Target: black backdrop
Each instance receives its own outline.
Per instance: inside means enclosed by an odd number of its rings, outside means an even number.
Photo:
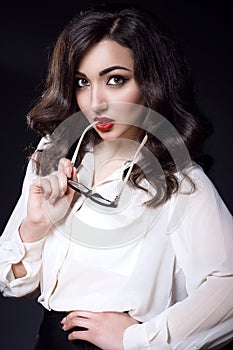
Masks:
[[[87,0],[82,5],[77,1],[68,1],[62,2],[47,2],[27,3],[20,2],[16,5],[10,2],[5,4],[1,11],[0,31],[1,41],[1,52],[0,56],[1,68],[1,136],[0,140],[1,164],[1,179],[0,183],[1,207],[0,226],[2,231],[19,196],[24,172],[27,152],[25,150],[28,144],[36,145],[38,139],[26,126],[26,114],[39,91],[47,70],[48,56],[49,50],[64,26],[82,7],[103,2],[95,0],[91,1]],[[226,1],[217,4],[212,1],[192,0],[186,1],[176,0],[158,0],[151,4],[148,0],[131,1],[148,7],[170,28],[174,36],[180,43],[184,53],[191,63],[198,102],[202,112],[212,120],[214,127],[214,134],[207,143],[206,149],[214,157],[214,165],[209,175],[217,188],[226,204],[231,211],[233,207],[232,195],[232,112],[233,108],[232,87],[232,24],[230,7],[226,5]],[[30,350],[42,316],[42,310],[35,300],[11,300],[4,298],[0,295],[0,349],[5,350]]]

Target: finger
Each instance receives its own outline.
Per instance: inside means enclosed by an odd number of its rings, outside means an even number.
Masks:
[[[53,204],[60,195],[59,181],[58,176],[54,174],[55,175],[49,175],[49,177],[47,179],[49,183],[49,185],[51,189],[50,195],[49,195],[48,199],[51,205],[52,204]]]
[[[52,191],[52,189],[50,181],[46,178],[42,178],[38,180],[37,185],[40,188],[41,192],[46,200],[48,200],[50,198]]]
[[[82,327],[88,329],[91,327],[91,321],[90,319],[75,317],[70,320],[67,320],[67,321],[63,323],[63,325],[62,329],[66,331],[71,329],[75,327]]]
[[[70,160],[66,158],[62,158],[62,160],[61,158],[59,162],[58,169],[59,171],[63,171],[69,179],[72,175],[72,172],[73,166]]]
[[[90,318],[92,318],[93,317],[95,313],[93,312],[80,310],[76,310],[74,311],[70,311],[68,314],[62,321],[70,320],[75,317]]]
[[[91,342],[91,335],[89,331],[88,330],[86,331],[75,331],[71,332],[68,336],[68,339],[72,341],[73,340],[79,339],[80,340],[85,340]]]
[[[66,192],[68,187],[67,184],[67,178],[66,174],[63,171],[59,171],[57,175],[58,175],[59,187],[60,195],[59,193],[60,197],[63,197]]]
[[[40,195],[44,194],[44,191],[41,184],[41,178],[38,178],[33,180],[32,180],[29,190],[31,195],[32,194],[37,194],[35,195],[42,194]]]

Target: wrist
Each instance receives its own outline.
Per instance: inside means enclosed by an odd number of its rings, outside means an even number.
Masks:
[[[51,230],[52,226],[51,222],[45,223],[33,223],[29,218],[25,218],[20,226],[19,231],[19,232],[22,242],[27,243],[31,243],[40,240],[45,237],[47,233]]]

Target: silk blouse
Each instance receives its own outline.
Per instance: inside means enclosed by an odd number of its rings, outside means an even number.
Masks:
[[[233,337],[233,240],[232,217],[214,185],[199,165],[193,163],[188,174],[195,185],[195,191],[186,177],[179,176],[180,190],[165,203],[158,206],[154,209],[145,209],[144,202],[149,199],[147,192],[139,189],[132,189],[127,185],[122,196],[122,205],[116,209],[107,209],[95,204],[82,195],[78,199],[65,218],[58,223],[44,239],[31,243],[23,243],[20,238],[18,229],[26,214],[29,185],[36,176],[30,160],[26,173],[21,195],[0,239],[0,288],[5,297],[20,297],[31,293],[39,287],[38,301],[48,310],[64,311],[75,310],[87,310],[96,312],[109,311],[127,312],[141,323],[127,327],[124,333],[124,350],[154,349],[158,350],[169,349],[186,350],[220,348]],[[123,171],[127,168],[127,164],[96,185],[94,190],[112,201],[121,189]],[[94,167],[94,157],[91,151],[85,155],[78,173],[79,182],[88,187],[92,186]],[[19,261],[23,262],[27,272],[26,276],[15,279],[12,271],[11,266]],[[143,186],[149,189],[150,185],[143,179]],[[38,148],[44,147],[43,139]]]

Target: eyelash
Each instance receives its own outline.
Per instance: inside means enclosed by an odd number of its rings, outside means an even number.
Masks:
[[[114,86],[121,86],[125,84],[129,79],[122,77],[124,76],[118,75],[113,75],[108,78],[107,85]],[[84,78],[76,78],[75,82],[75,86],[78,90],[90,85],[86,85],[88,84],[88,80]],[[119,81],[115,84],[109,84],[109,83],[112,79],[116,79]],[[84,85],[80,85],[80,81],[81,82],[85,81]]]
[[[120,75],[113,75],[109,77],[108,81],[108,85],[116,86],[120,86],[125,84],[129,79],[127,79]],[[118,82],[119,80],[121,81],[117,83],[115,84],[109,84],[109,81],[113,79],[118,79]]]
[[[86,80],[88,79],[82,78],[76,78],[75,81],[75,86],[78,90],[79,89],[83,88],[88,85],[82,85],[84,86],[79,85],[81,81],[89,82]]]

